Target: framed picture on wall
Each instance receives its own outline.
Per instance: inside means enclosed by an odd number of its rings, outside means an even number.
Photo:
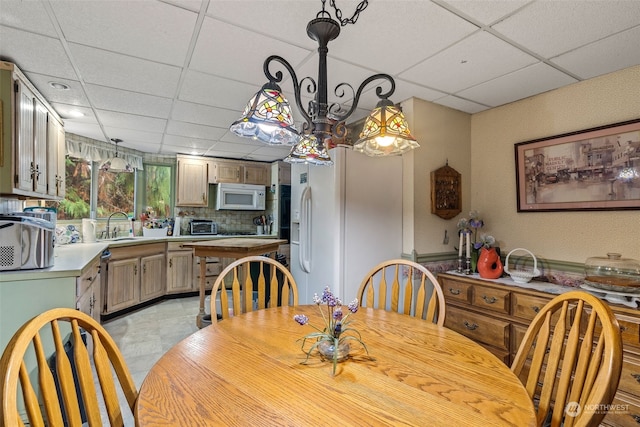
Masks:
[[[529,212],[575,210],[609,210],[640,209],[640,119],[634,120],[515,144],[516,181],[517,187],[517,212]]]

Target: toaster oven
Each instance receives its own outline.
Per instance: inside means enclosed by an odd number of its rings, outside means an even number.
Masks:
[[[217,224],[211,220],[203,219],[193,219],[190,223],[190,235],[213,235],[217,234]]]

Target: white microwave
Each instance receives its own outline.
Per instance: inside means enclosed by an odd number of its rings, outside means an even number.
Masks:
[[[221,183],[217,185],[216,210],[265,210],[266,188],[265,186],[245,184]]]

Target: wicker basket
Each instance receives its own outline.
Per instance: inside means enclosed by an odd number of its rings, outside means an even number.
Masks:
[[[505,272],[510,275],[512,279],[517,283],[525,283],[529,282],[533,278],[538,276],[541,274],[537,267],[537,260],[535,256],[531,252],[526,249],[522,248],[516,248],[509,252],[505,258],[504,271]],[[518,269],[513,271],[508,270],[509,262],[509,256],[517,251],[523,251],[530,255],[533,259],[533,270],[522,270]]]

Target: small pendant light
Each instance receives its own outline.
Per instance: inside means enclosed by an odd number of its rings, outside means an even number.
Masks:
[[[118,156],[118,143],[123,141],[121,139],[117,139],[112,138],[111,141],[114,142],[116,149],[114,157],[108,159],[101,164],[100,168],[102,171],[109,172],[119,173],[120,172],[130,173],[134,172],[134,168],[123,158]]]

